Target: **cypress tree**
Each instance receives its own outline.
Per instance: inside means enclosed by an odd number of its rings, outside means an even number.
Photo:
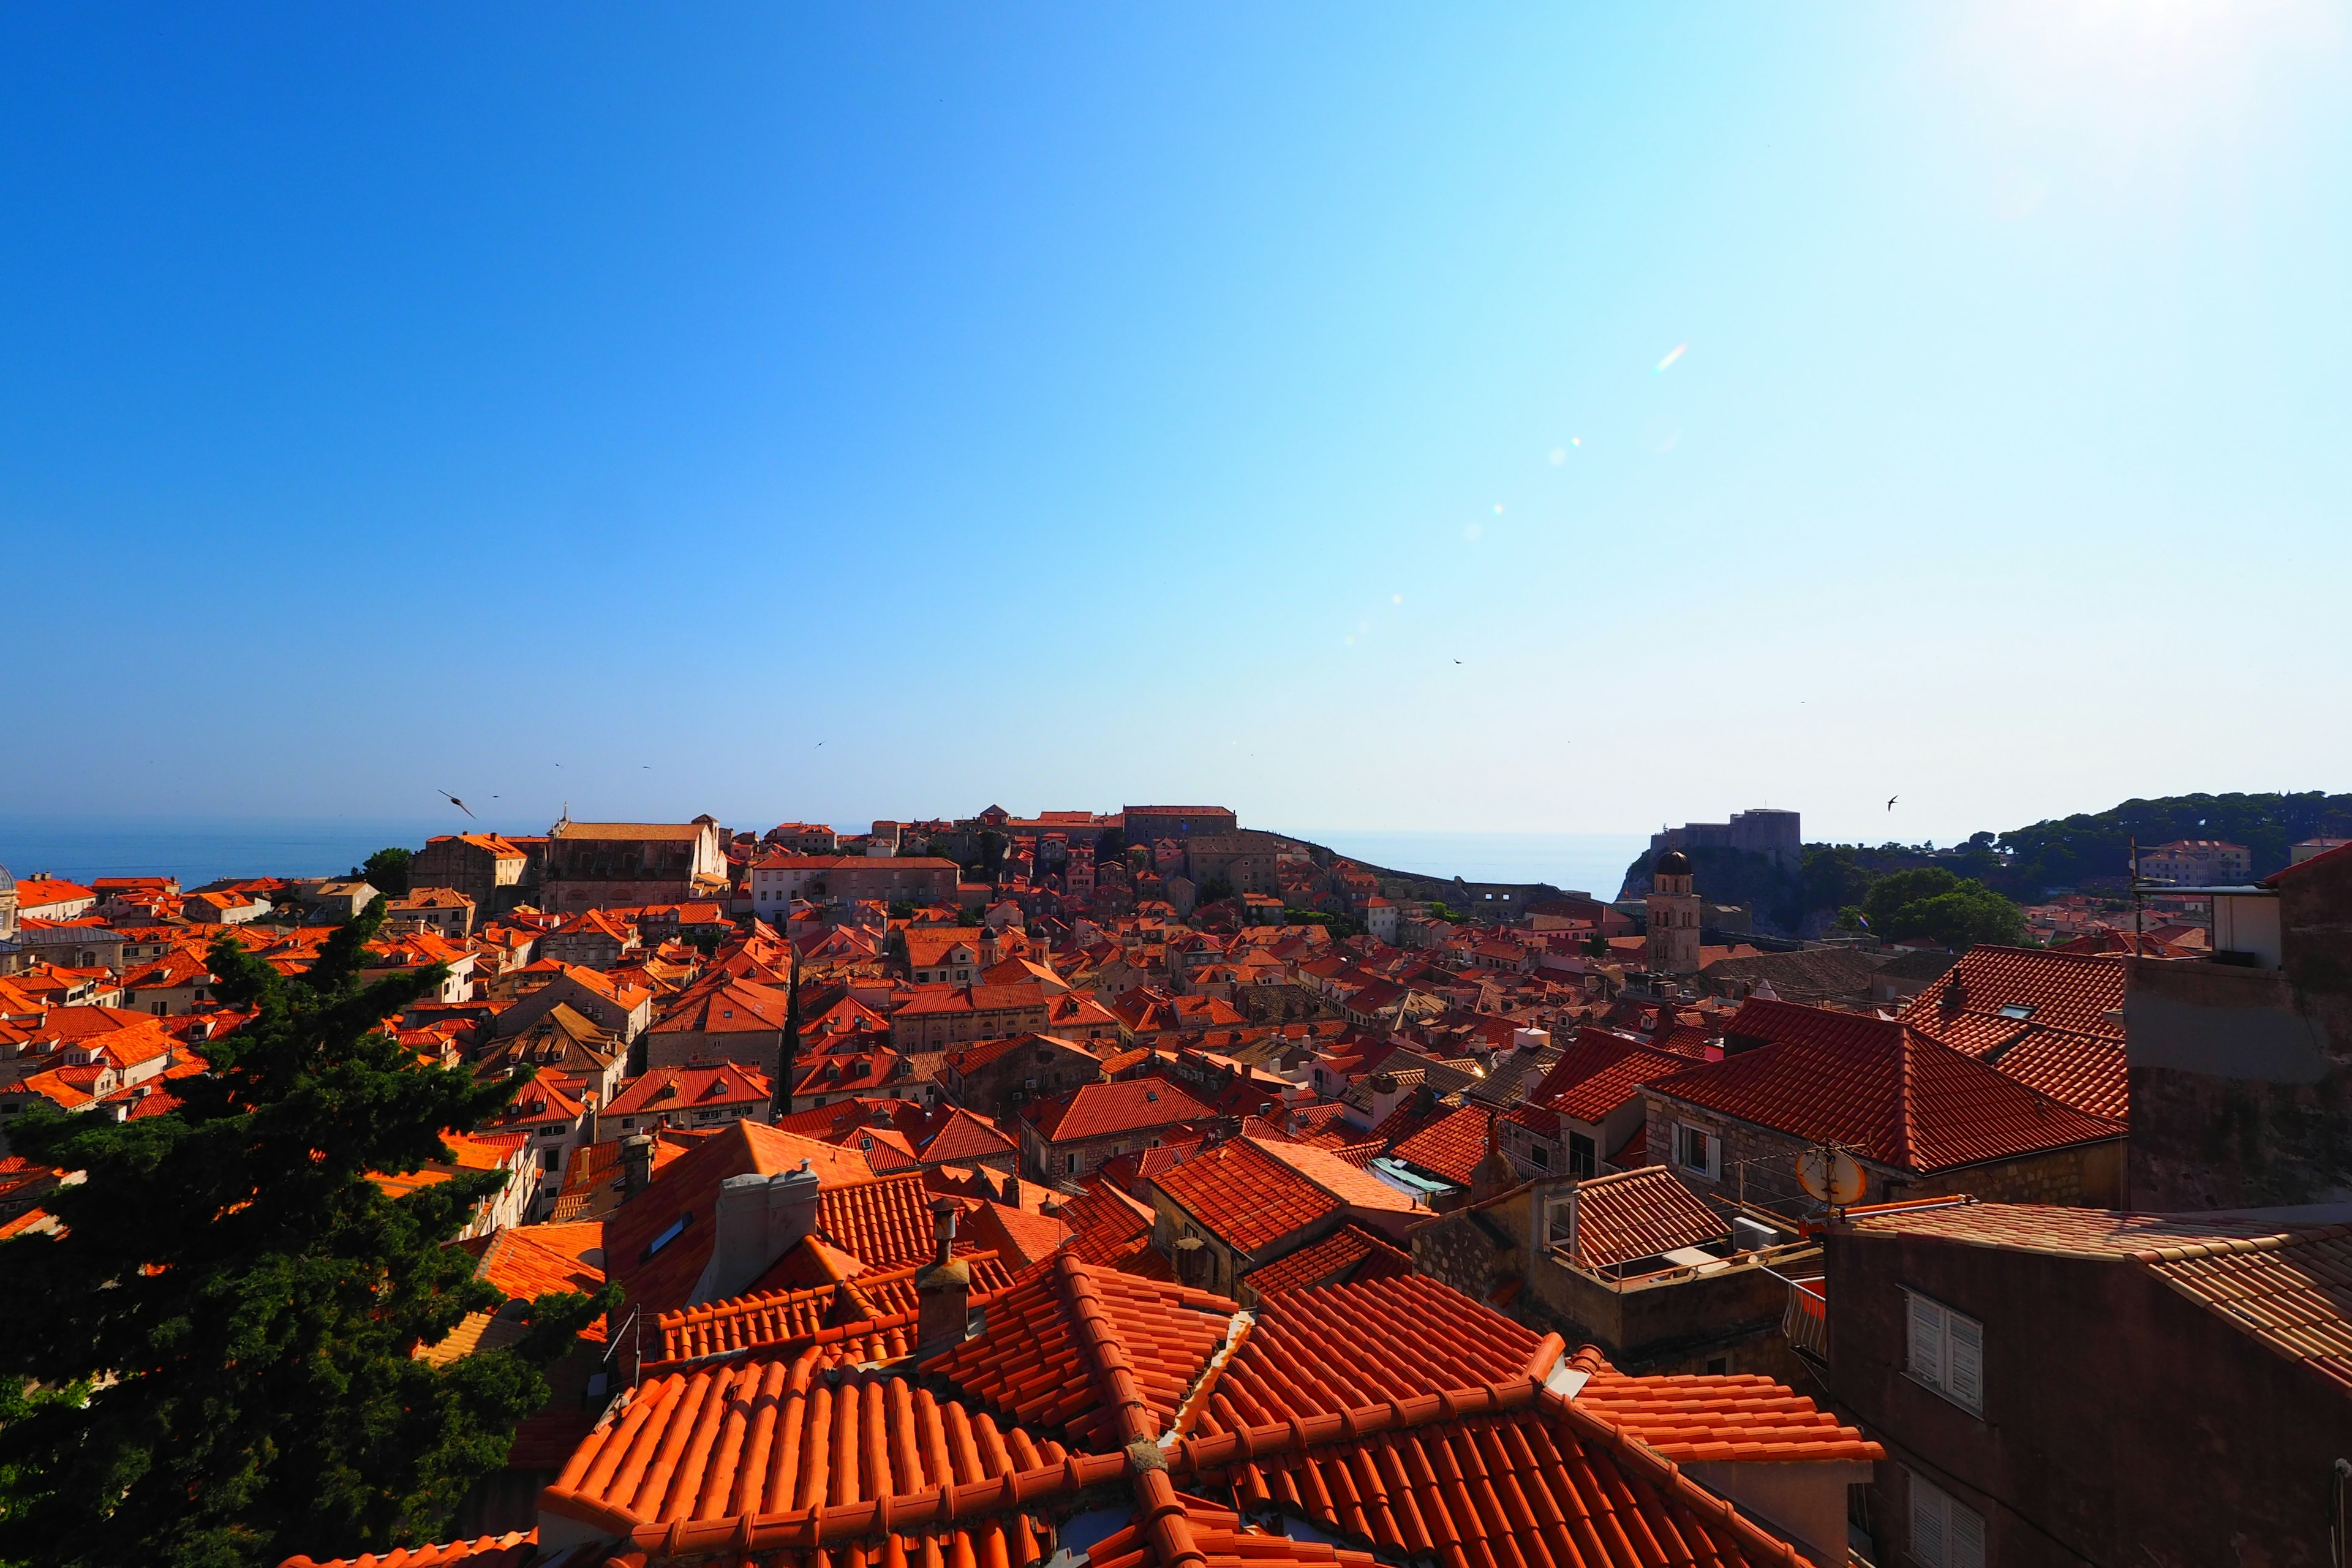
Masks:
[[[522,1342],[434,1366],[411,1353],[503,1298],[449,1241],[507,1173],[464,1173],[393,1198],[369,1178],[451,1158],[442,1134],[472,1131],[509,1100],[521,1079],[478,1086],[467,1072],[426,1066],[383,1032],[384,1022],[445,978],[437,970],[362,983],[366,944],[384,918],[382,899],[331,936],[307,973],[287,978],[225,936],[208,958],[224,1003],[254,1013],[244,1026],[197,1047],[207,1070],[173,1082],[183,1103],[170,1113],[115,1123],[97,1115],[29,1111],[10,1131],[16,1152],[88,1176],[44,1200],[67,1230],[0,1243],[0,1380],[88,1394],[0,1403],[0,1468],[16,1480],[0,1504],[0,1561],[52,1568],[152,1563],[212,1568],[273,1563],[291,1551],[324,1557],[434,1540],[473,1480],[503,1463],[516,1422],[549,1397],[541,1373],[609,1299],[550,1294],[530,1304]]]

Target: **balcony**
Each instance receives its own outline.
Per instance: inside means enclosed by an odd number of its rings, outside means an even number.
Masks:
[[[1811,1361],[1826,1365],[1828,1358],[1828,1337],[1824,1281],[1819,1278],[1806,1279],[1788,1279],[1788,1298],[1783,1318],[1783,1332],[1791,1349]]]

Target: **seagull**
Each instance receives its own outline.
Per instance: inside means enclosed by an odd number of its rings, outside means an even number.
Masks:
[[[446,791],[436,790],[436,793],[442,794],[446,799],[465,812],[470,817],[476,816],[462,800]]]
[[[1456,665],[1459,666],[1464,662],[1456,658],[1453,662]]]
[[[1886,809],[1890,813],[1899,798],[1899,796],[1890,796],[1886,804]]]

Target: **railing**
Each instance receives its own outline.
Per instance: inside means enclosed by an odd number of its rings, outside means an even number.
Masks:
[[[1792,1350],[1823,1363],[1828,1361],[1828,1336],[1825,1293],[1822,1279],[1789,1279],[1789,1294],[1783,1320],[1784,1334]]]

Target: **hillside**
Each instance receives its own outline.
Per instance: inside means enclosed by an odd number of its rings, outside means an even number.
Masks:
[[[1818,935],[1843,907],[1863,903],[1872,884],[1893,872],[1937,867],[1978,881],[2013,900],[2030,902],[2103,879],[2124,879],[2134,837],[2145,847],[2181,838],[2214,838],[2248,845],[2258,879],[2285,866],[2292,843],[2320,835],[2352,837],[2352,795],[2304,794],[2205,795],[2129,800],[2105,811],[2048,820],[2003,833],[1979,832],[1965,844],[1934,851],[1925,846],[1808,844],[1801,869],[1777,868],[1761,857],[1722,848],[1692,851],[1697,887],[1710,900],[1750,906],[1759,929],[1786,935]],[[1647,889],[1647,853],[1629,865],[1623,892],[1634,897]]]

